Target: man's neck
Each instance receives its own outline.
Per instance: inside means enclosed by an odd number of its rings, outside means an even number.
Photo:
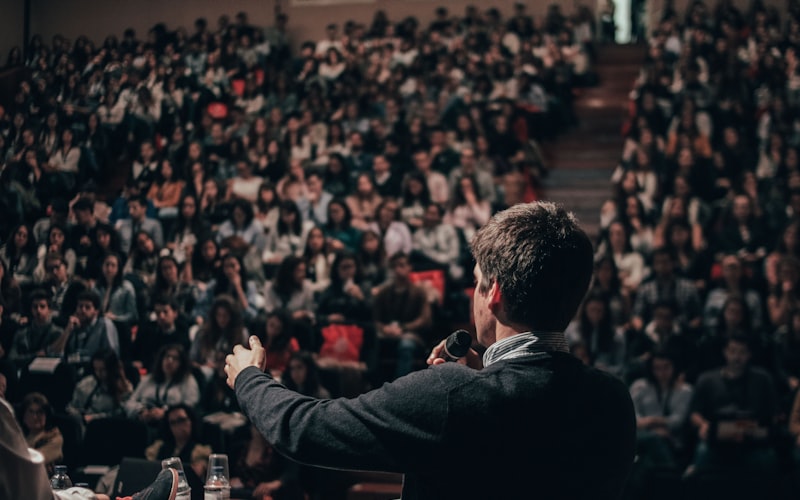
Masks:
[[[722,373],[725,378],[734,380],[742,377],[746,371],[747,367],[741,368],[737,368],[726,366],[722,368]]]

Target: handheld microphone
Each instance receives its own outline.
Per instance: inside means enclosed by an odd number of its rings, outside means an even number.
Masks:
[[[466,330],[460,329],[447,336],[443,351],[440,353],[440,357],[449,362],[455,362],[467,354],[472,344],[472,336]]]

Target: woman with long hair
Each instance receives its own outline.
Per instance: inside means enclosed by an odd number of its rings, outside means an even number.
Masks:
[[[107,223],[97,222],[94,233],[83,268],[77,272],[87,279],[98,280],[102,274],[102,265],[104,257],[110,253],[118,254],[124,262],[127,256],[123,254],[119,234],[113,226]],[[80,262],[84,262],[81,257]]]
[[[323,175],[325,189],[335,197],[344,197],[350,194],[351,190],[351,183],[350,179],[349,166],[344,156],[340,152],[330,153]]]
[[[181,198],[179,203],[177,216],[167,240],[166,247],[170,249],[177,262],[181,265],[190,258],[196,245],[207,237],[210,231],[208,223],[201,215],[198,208],[198,200],[196,196],[192,194],[184,194]]]
[[[33,278],[33,272],[38,263],[37,254],[37,247],[35,237],[27,224],[19,224],[14,227],[6,241],[6,244],[0,247],[0,260],[2,260],[8,272],[20,286],[24,286],[32,282]]]
[[[159,258],[156,273],[155,282],[151,290],[151,297],[163,297],[169,300],[173,300],[178,308],[178,312],[188,318],[196,305],[200,297],[200,293],[199,289],[188,277],[191,273],[181,272],[181,266],[173,255],[164,255]],[[190,267],[188,263],[184,266]]]
[[[263,300],[259,294],[257,285],[254,280],[248,278],[247,273],[241,258],[231,252],[222,257],[220,265],[213,279],[208,282],[205,290],[196,305],[192,314],[198,324],[202,324],[218,298],[223,295],[234,300],[247,321],[251,321],[256,318],[258,311]]]
[[[431,199],[427,183],[423,174],[416,171],[408,174],[404,180],[402,189],[401,212],[401,219],[413,229],[417,229],[422,227],[425,209],[430,203]]]
[[[158,211],[158,215],[159,219],[172,218],[176,217],[178,213],[179,202],[181,201],[181,194],[184,190],[186,184],[184,180],[179,178],[170,159],[165,158],[160,160],[157,172],[148,192],[147,197]]]
[[[318,293],[324,290],[330,284],[330,277],[331,265],[334,258],[334,253],[329,250],[330,245],[327,244],[325,234],[322,228],[315,226],[309,232],[306,242],[303,258],[306,264],[307,273],[307,277],[311,284],[314,293]]]
[[[229,295],[223,294],[215,298],[206,317],[203,322],[192,345],[190,356],[192,363],[197,367],[201,369],[208,379],[213,375],[218,355],[228,355],[236,345],[246,344],[250,334],[245,326],[240,304]]]
[[[371,322],[372,310],[370,300],[371,294],[370,290],[363,281],[359,261],[355,253],[343,251],[337,253],[332,268],[330,284],[321,295],[318,301],[317,312],[319,318],[329,323],[337,323],[358,324],[366,326]]]
[[[355,250],[358,246],[361,235],[361,231],[351,225],[351,221],[352,217],[349,205],[341,198],[334,198],[329,203],[327,209],[328,218],[326,223],[323,228],[324,233],[331,250],[336,251],[344,249]]]
[[[217,241],[221,242],[227,238],[233,236],[241,238],[244,242],[253,247],[261,254],[264,250],[267,242],[264,234],[264,230],[259,221],[255,217],[252,203],[242,199],[235,199],[231,205],[231,209],[230,218],[222,223],[217,232]]]
[[[326,399],[330,397],[329,391],[321,384],[319,374],[319,368],[316,363],[312,354],[307,351],[300,351],[293,354],[290,359],[286,370],[281,378],[282,382],[287,388],[307,396],[322,399]]]
[[[299,350],[298,340],[294,336],[295,324],[289,313],[283,309],[276,309],[266,314],[263,323],[256,325],[256,332],[266,351],[267,366],[274,377],[280,378],[286,369],[290,356]]]
[[[191,364],[187,353],[180,344],[169,344],[163,346],[156,355],[155,361],[150,373],[144,376],[125,405],[127,415],[131,418],[136,418],[148,424],[155,424],[162,421],[166,414],[166,410],[169,406],[182,403],[194,407],[199,401],[199,389],[197,381],[191,372]]]
[[[630,318],[631,305],[631,297],[626,292],[622,285],[614,259],[610,255],[605,255],[595,260],[591,293],[604,295],[608,301],[613,325],[617,327],[621,326],[628,322]]]
[[[386,281],[388,265],[386,255],[380,235],[374,231],[369,230],[364,232],[356,254],[360,265],[363,283],[371,290],[373,295],[375,289]]]
[[[287,256],[301,256],[305,247],[308,233],[314,225],[312,221],[304,221],[297,204],[290,200],[285,200],[280,203],[279,216],[275,229],[267,235],[267,242],[262,257],[264,263],[272,266],[279,265]]]
[[[288,256],[279,264],[274,280],[267,282],[264,293],[266,311],[270,312],[276,309],[286,309],[296,320],[305,319],[313,322],[315,305],[312,288],[306,277],[306,264],[301,257],[293,256]]]
[[[270,181],[265,181],[260,186],[258,192],[257,199],[255,203],[255,218],[260,222],[266,234],[275,230],[278,220],[280,212],[279,206],[280,202],[275,186]]]
[[[363,231],[368,225],[375,220],[377,208],[384,199],[378,193],[369,174],[363,173],[356,178],[356,191],[345,199],[350,209],[351,215],[351,224],[356,228]]]
[[[768,315],[771,324],[774,327],[785,323],[788,319],[790,311],[800,308],[800,260],[792,256],[785,256],[779,263],[777,269],[777,283],[769,289],[766,302]]]
[[[210,223],[212,231],[216,231],[223,223],[228,222],[230,215],[230,204],[226,203],[224,199],[224,191],[220,188],[220,184],[216,180],[209,178],[204,181],[202,193],[200,197],[200,211],[204,219]]]
[[[17,415],[28,447],[41,453],[49,473],[51,473],[55,464],[63,459],[63,437],[59,429],[55,424],[53,410],[48,400],[44,394],[37,392],[33,392],[26,395],[23,399]]]
[[[491,215],[491,204],[486,200],[482,199],[479,191],[477,188],[474,176],[465,175],[459,181],[455,190],[454,195],[445,220],[457,228],[461,229],[467,241],[470,241],[472,237],[478,229],[487,223]]]
[[[121,267],[121,260],[118,254],[108,254],[103,259],[101,275],[95,284],[94,290],[101,299],[101,311],[105,317],[113,321],[131,327],[138,319],[138,310],[136,302],[136,293],[132,285],[127,280],[123,279],[123,273]]]
[[[648,360],[646,374],[631,385],[630,391],[636,413],[637,431],[637,440],[641,455],[647,464],[662,466],[676,466],[676,455],[683,449],[685,425],[689,414],[689,407],[693,392],[692,387],[685,383],[671,356],[664,351],[656,350]]]
[[[644,276],[645,265],[643,256],[631,246],[628,229],[621,220],[614,220],[603,234],[596,254],[597,258],[607,255],[613,258],[616,265],[621,283],[626,293],[631,295],[636,291]]]
[[[582,341],[587,347],[592,366],[619,376],[623,375],[625,350],[624,335],[622,330],[614,327],[608,300],[603,294],[592,294],[585,299],[580,311],[578,319],[570,323],[565,332],[568,341],[571,345]]]
[[[139,231],[135,236],[135,241],[130,253],[127,261],[124,266],[124,275],[134,284],[137,289],[151,288],[155,281],[160,250],[156,245],[151,235],[144,231]]]
[[[124,415],[124,404],[133,392],[133,386],[126,376],[121,362],[115,352],[110,349],[103,349],[94,353],[91,358],[92,374],[88,375],[78,382],[73,392],[72,400],[66,408],[69,413],[80,418],[83,423],[87,424],[94,420]]]
[[[786,225],[781,232],[776,244],[773,249],[766,257],[764,261],[764,273],[767,284],[770,288],[779,285],[778,270],[780,261],[785,257],[790,256],[800,260],[800,222],[795,221]]]
[[[191,279],[199,286],[202,291],[206,290],[207,285],[217,274],[221,266],[220,249],[216,239],[212,237],[207,237],[195,246],[191,258]]]

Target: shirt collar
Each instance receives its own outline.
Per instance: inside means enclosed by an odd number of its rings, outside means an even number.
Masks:
[[[501,360],[509,359],[536,354],[556,351],[569,353],[568,345],[564,333],[560,332],[533,331],[520,333],[496,342],[489,347],[485,352],[483,356],[483,363],[484,367]]]

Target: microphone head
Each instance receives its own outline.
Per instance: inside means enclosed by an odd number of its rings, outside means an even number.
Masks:
[[[472,336],[465,330],[461,329],[454,332],[448,336],[445,345],[445,349],[450,356],[456,358],[460,358],[466,355],[471,347],[472,343]]]

